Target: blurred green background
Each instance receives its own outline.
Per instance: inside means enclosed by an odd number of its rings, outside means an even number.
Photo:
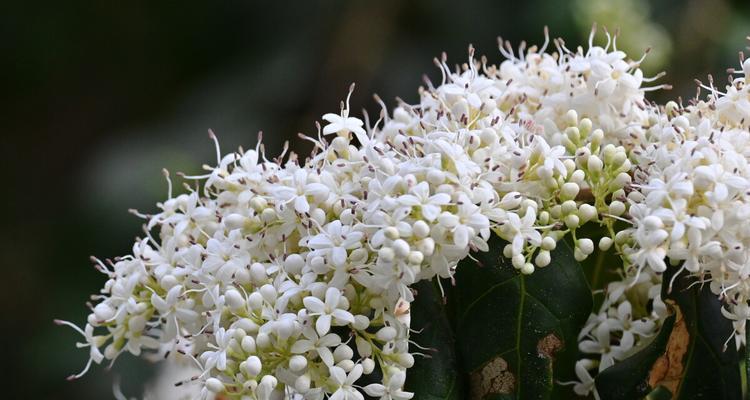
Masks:
[[[138,395],[153,366],[124,355],[110,372],[100,365],[79,381],[65,382],[65,377],[84,366],[88,351],[75,349],[76,332],[52,324],[53,317],[84,323],[88,295],[97,292],[105,280],[88,263],[88,256],[111,257],[129,252],[133,238],[141,233],[141,221],[125,212],[129,207],[152,212],[154,203],[167,195],[161,168],[192,173],[213,160],[213,147],[205,132],[210,127],[218,134],[225,152],[238,146],[254,147],[258,130],[264,130],[267,149],[276,154],[285,139],[294,140],[298,131],[314,132],[314,121],[325,112],[335,112],[351,81],[358,84],[351,105],[378,112],[370,96],[375,91],[392,106],[395,95],[413,103],[423,74],[439,77],[431,59],[445,49],[454,62],[464,62],[468,42],[493,61],[499,61],[495,37],[541,44],[544,24],[571,47],[584,44],[593,21],[623,33],[618,43],[637,59],[648,46],[654,49],[644,67],[650,75],[665,69],[675,90],[651,95],[656,101],[695,94],[693,78],[704,78],[709,72],[723,82],[726,68],[734,65],[750,31],[750,3],[738,0],[600,1],[392,1],[220,2],[174,1],[10,2],[0,6],[0,70],[4,82],[0,91],[3,171],[8,171],[1,194],[5,215],[0,233],[0,263],[3,273],[0,303],[3,313],[4,398],[75,399],[111,398],[113,378],[120,375],[125,393]]]

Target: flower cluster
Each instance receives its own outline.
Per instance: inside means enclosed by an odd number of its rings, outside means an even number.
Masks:
[[[199,382],[203,398],[219,393],[225,398],[258,399],[363,399],[363,393],[383,399],[408,399],[414,396],[402,387],[416,354],[410,346],[409,304],[416,294],[409,287],[420,279],[451,278],[458,262],[474,251],[488,251],[487,239],[494,233],[508,242],[503,252],[523,275],[547,266],[558,241],[570,234],[578,261],[589,257],[597,245],[578,228],[589,222],[603,226],[608,234],[596,240],[601,251],[615,249],[629,261],[628,279],[611,285],[606,303],[582,333],[581,349],[601,355],[600,368],[620,359],[639,337],[653,333],[663,312],[635,315],[624,293],[642,287],[653,300],[665,259],[686,260],[682,268],[700,275],[736,303],[745,305],[745,253],[742,215],[748,214],[746,176],[745,80],[739,77],[725,96],[713,89],[711,99],[688,109],[668,105],[665,111],[648,104],[643,95],[666,85],[646,87],[639,61],[629,61],[607,34],[607,44],[570,51],[559,38],[552,42],[558,51],[548,54],[549,37],[541,48],[514,48],[500,40],[500,50],[507,59],[497,66],[476,59],[470,46],[468,62],[452,70],[444,57],[434,60],[442,73],[440,84],[420,88],[418,105],[399,103],[390,113],[385,106],[376,122],[351,116],[348,96],[338,114],[325,114],[317,135],[301,137],[315,146],[305,161],[289,151],[269,161],[261,145],[222,156],[217,142],[217,163],[202,176],[182,176],[203,184],[176,196],[170,193],[155,215],[137,214],[146,219],[145,238],[137,240],[130,255],[95,264],[108,278],[81,332],[90,351],[89,364],[117,358],[123,351],[138,355],[144,350],[164,356],[184,354],[202,371],[190,380]],[[362,376],[378,376],[378,383],[360,384]],[[611,335],[618,335],[621,348],[609,347]],[[617,233],[617,221],[633,224]],[[739,307],[727,309],[736,317]]]
[[[591,371],[601,372],[614,364],[631,356],[648,344],[659,330],[663,321],[669,314],[667,306],[661,299],[662,277],[648,270],[634,275],[625,276],[608,284],[604,292],[605,297],[597,312],[591,314],[584,327],[579,334],[579,350],[587,356],[576,362],[575,371],[579,381],[569,382],[562,382],[562,384],[572,384],[575,393],[584,396],[593,392],[598,399]],[[631,274],[636,270],[630,269]]]
[[[666,271],[669,262],[679,268],[676,276],[684,271],[697,277],[700,282],[710,284],[710,289],[726,303],[725,314],[735,322],[737,346],[744,342],[745,322],[749,316],[747,303],[750,297],[750,229],[746,222],[750,214],[750,130],[750,87],[744,83],[750,78],[750,60],[744,60],[737,77],[732,78],[724,93],[715,88],[712,78],[707,99],[696,98],[687,108],[671,102],[652,116],[646,134],[648,139],[632,152],[637,165],[634,175],[640,198],[630,208],[632,227],[625,231],[632,242],[626,250],[629,260],[639,269],[647,268],[656,273]]]

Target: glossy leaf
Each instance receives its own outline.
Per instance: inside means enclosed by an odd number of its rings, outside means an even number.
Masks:
[[[664,354],[677,316],[673,314],[665,320],[658,334],[651,343],[635,354],[625,360],[621,361],[601,372],[596,378],[596,387],[602,400],[627,400],[641,398],[651,392],[648,382],[649,372],[658,358]]]
[[[466,391],[463,380],[463,376],[459,373],[456,360],[454,336],[445,311],[442,297],[434,282],[422,281],[413,286],[416,291],[415,301],[411,305],[411,325],[417,332],[412,335],[412,341],[430,350],[418,350],[428,355],[429,358],[416,356],[414,366],[409,370],[405,389],[416,394],[416,398],[428,400],[455,400],[464,399],[463,395]]]
[[[740,357],[732,339],[726,349],[723,343],[732,335],[733,329],[730,321],[721,314],[721,303],[707,285],[694,284],[696,279],[685,276],[675,279],[671,292],[663,288],[662,297],[673,303],[675,310],[684,320],[680,322],[680,316],[672,316],[666,320],[657,338],[643,350],[602,372],[595,381],[601,399],[625,399],[640,398],[648,394],[663,396],[663,391],[668,389],[674,399],[686,400],[702,398],[723,399],[742,399],[743,386],[739,367]],[[675,270],[669,269],[663,278],[664,282],[669,282]]]
[[[664,292],[663,296],[674,300],[683,312],[690,337],[690,344],[683,360],[684,370],[679,384],[674,392],[674,399],[695,399],[699,398],[738,399],[742,398],[742,386],[739,367],[740,357],[732,339],[725,349],[724,344],[733,333],[732,323],[721,314],[721,303],[716,295],[711,292],[708,284],[703,285],[695,284],[695,279],[683,276],[676,279],[671,293]],[[669,271],[664,276],[664,282],[668,282],[671,278]]]
[[[526,399],[550,399],[559,387],[553,383],[557,380],[569,379],[577,353],[577,334],[591,312],[592,302],[591,292],[580,265],[575,260],[569,246],[561,240],[552,255],[552,263],[528,276],[521,275],[502,254],[504,243],[494,236],[490,241],[490,252],[473,254],[479,263],[469,258],[459,264],[455,277],[456,285],[448,293],[448,304],[454,329],[460,370],[469,376],[470,395],[462,398],[483,399],[509,398]],[[566,368],[556,368],[557,363],[566,366],[568,374],[556,375],[557,370],[562,371]]]

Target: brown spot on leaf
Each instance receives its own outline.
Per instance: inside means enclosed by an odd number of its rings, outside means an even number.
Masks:
[[[660,356],[653,365],[649,374],[648,383],[650,387],[654,388],[661,385],[669,389],[672,393],[676,393],[682,379],[684,368],[684,358],[690,342],[690,335],[687,328],[685,320],[678,305],[671,300],[666,300],[676,313],[674,326],[668,340],[665,353]]]
[[[508,369],[507,361],[500,357],[495,357],[479,369],[471,373],[471,383],[470,385],[471,399],[476,400],[480,400],[488,396],[498,394],[509,394],[513,392],[515,384],[515,377]]]
[[[554,333],[550,333],[538,341],[537,346],[537,352],[539,356],[544,358],[553,359],[555,355],[563,346],[562,342]]]

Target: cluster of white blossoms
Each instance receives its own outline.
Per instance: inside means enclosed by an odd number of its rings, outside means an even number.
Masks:
[[[575,393],[584,396],[593,392],[595,398],[599,398],[594,385],[594,378],[592,372],[598,373],[632,355],[650,343],[658,332],[664,320],[669,314],[667,306],[661,298],[662,277],[649,270],[641,271],[629,269],[630,275],[626,275],[620,280],[611,282],[607,285],[603,301],[597,312],[592,313],[578,336],[580,350],[586,356],[576,362],[575,371],[578,381],[562,382],[562,384],[571,384]]]
[[[147,215],[146,237],[135,242],[132,254],[96,265],[108,278],[81,332],[90,351],[89,366],[128,352],[138,356],[144,350],[167,358],[177,353],[190,357],[201,372],[182,384],[198,384],[202,397],[253,399],[364,399],[363,393],[380,399],[408,399],[415,396],[402,388],[416,353],[410,342],[409,305],[415,294],[409,287],[419,280],[452,277],[457,263],[474,251],[488,251],[487,241],[493,233],[508,242],[503,253],[523,275],[547,266],[558,241],[570,235],[578,261],[587,258],[596,249],[617,251],[626,261],[627,279],[612,284],[602,312],[593,315],[581,337],[581,350],[602,356],[582,366],[609,365],[623,354],[603,339],[617,332],[623,347],[654,332],[664,310],[634,317],[624,293],[639,285],[655,300],[666,256],[711,283],[716,292],[732,302],[726,312],[744,326],[747,295],[746,239],[750,232],[741,222],[750,214],[747,180],[748,134],[744,114],[750,110],[743,77],[736,79],[726,96],[713,89],[711,99],[688,108],[669,105],[664,110],[648,104],[643,94],[666,85],[647,87],[638,62],[628,60],[607,33],[607,44],[570,51],[561,39],[553,40],[557,51],[547,54],[547,46],[514,49],[501,40],[500,50],[506,58],[498,67],[476,59],[470,46],[468,62],[451,70],[444,58],[435,60],[442,74],[441,84],[420,88],[418,105],[399,104],[389,113],[386,105],[375,123],[351,116],[348,97],[338,114],[326,114],[316,136],[302,138],[315,144],[313,152],[305,161],[290,152],[268,161],[261,145],[222,156],[217,143],[217,162],[204,176],[182,176],[203,184],[173,197],[171,190],[155,215]],[[577,229],[590,221],[608,232],[596,243]]]
[[[634,164],[628,214],[630,226],[616,234],[615,241],[620,245],[625,264],[623,281],[609,284],[604,302],[598,312],[592,315],[580,335],[579,350],[595,357],[580,360],[576,367],[579,380],[574,390],[581,395],[594,390],[590,370],[602,371],[617,361],[628,357],[650,342],[668,312],[660,296],[662,282],[661,274],[669,268],[677,269],[671,280],[664,283],[670,292],[676,279],[689,275],[697,278],[695,284],[707,284],[723,303],[722,313],[733,322],[734,334],[727,338],[727,345],[733,338],[738,349],[746,343],[746,322],[750,317],[750,227],[747,223],[750,212],[750,87],[745,84],[750,77],[750,60],[740,59],[741,70],[733,71],[724,93],[715,88],[711,76],[709,87],[699,82],[699,87],[708,90],[708,96],[702,100],[699,93],[687,108],[672,101],[661,107],[652,107],[641,127],[642,136],[627,153]],[[631,299],[643,305],[651,301],[650,307],[632,311]]]

